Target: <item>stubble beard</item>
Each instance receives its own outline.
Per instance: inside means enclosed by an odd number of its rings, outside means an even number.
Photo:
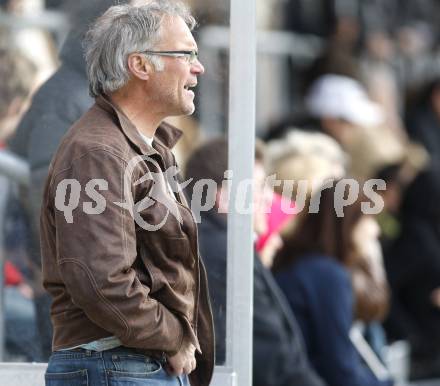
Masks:
[[[176,116],[185,116],[192,115],[195,110],[195,106],[193,100],[190,100],[190,98],[186,98],[184,93],[177,95],[172,92],[170,92],[165,95],[163,100],[168,107],[167,110],[172,113],[169,115]]]
[[[193,114],[195,110],[195,106],[194,103],[190,103],[192,104],[183,107],[183,115],[191,115]]]

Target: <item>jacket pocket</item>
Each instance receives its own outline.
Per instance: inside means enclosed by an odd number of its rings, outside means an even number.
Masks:
[[[194,259],[190,251],[189,240],[184,237],[177,237],[155,239],[155,236],[151,235],[145,246],[141,247],[141,258],[146,269],[151,277],[152,281],[151,293],[153,297],[158,294],[157,300],[174,309],[172,304],[167,301],[174,299],[177,293],[180,296],[189,297],[185,302],[192,298],[195,290]]]
[[[195,257],[191,254],[190,240],[186,237],[167,237],[151,235],[140,249],[141,258],[153,282],[160,276],[161,272],[165,272],[170,268],[180,267],[180,269],[190,269],[194,268],[195,262]]]

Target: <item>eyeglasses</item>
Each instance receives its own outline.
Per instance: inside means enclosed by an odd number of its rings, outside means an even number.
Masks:
[[[198,58],[198,52],[194,50],[171,51],[150,51],[146,50],[148,51],[143,51],[141,52],[150,55],[155,55],[173,57],[183,57],[189,64],[193,64]]]

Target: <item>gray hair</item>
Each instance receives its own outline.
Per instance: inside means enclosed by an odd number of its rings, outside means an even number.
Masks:
[[[153,0],[148,2],[144,1],[137,5],[124,4],[111,7],[100,17],[96,21],[87,33],[84,44],[90,95],[94,97],[116,91],[126,84],[130,75],[127,60],[129,55],[134,52],[140,52],[153,49],[160,39],[162,21],[165,16],[180,16],[186,23],[191,31],[197,23],[189,10],[183,3],[173,0]],[[162,61],[157,57],[149,55],[149,59],[156,71],[161,71]]]

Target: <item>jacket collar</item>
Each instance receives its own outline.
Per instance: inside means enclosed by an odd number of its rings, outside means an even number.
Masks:
[[[148,155],[157,154],[158,151],[144,141],[136,127],[119,107],[115,104],[111,102],[107,96],[99,96],[96,100],[96,104],[117,119],[122,130],[131,142],[140,150],[142,154]],[[171,149],[174,147],[182,135],[182,131],[163,121],[155,132],[154,141],[166,148]]]

